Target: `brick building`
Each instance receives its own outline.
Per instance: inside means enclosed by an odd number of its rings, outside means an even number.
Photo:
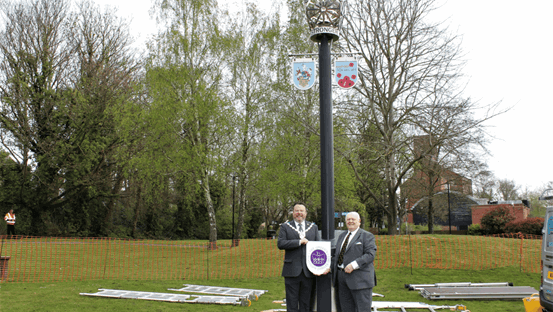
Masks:
[[[472,180],[466,178],[442,166],[438,161],[438,150],[431,147],[430,136],[418,136],[413,139],[414,142],[413,151],[416,155],[425,155],[419,162],[410,178],[403,183],[401,190],[402,196],[405,200],[408,213],[406,221],[413,224],[428,224],[427,219],[426,212],[431,204],[435,213],[434,224],[443,225],[449,224],[449,214],[451,211],[451,221],[452,227],[459,229],[466,229],[471,223],[471,206],[479,204],[477,200],[472,197]],[[432,199],[430,204],[429,198]],[[447,218],[443,215],[447,214]]]
[[[472,224],[472,214],[471,207],[479,204],[477,199],[458,192],[439,192],[434,197],[435,214],[437,215],[434,219],[434,224],[437,225],[448,227],[451,220],[452,230],[467,230],[468,226]],[[411,208],[412,213],[408,213],[408,222],[413,224],[422,225],[427,224],[426,208],[428,205],[428,200],[423,198]]]
[[[504,202],[499,202],[490,204],[473,206],[471,209],[472,211],[472,224],[481,224],[481,220],[484,215],[493,209],[499,207],[507,207],[516,218],[515,221],[520,221],[528,218],[530,211],[527,202],[523,201],[506,201]]]
[[[530,211],[528,201],[507,201],[490,203],[486,200],[472,197],[472,181],[442,166],[438,161],[438,152],[435,148],[431,148],[431,136],[418,136],[413,139],[414,143],[413,150],[414,154],[425,155],[421,159],[419,165],[414,167],[414,171],[410,178],[403,183],[401,190],[402,196],[405,200],[406,208],[408,212],[405,221],[409,223],[423,225],[428,223],[427,216],[428,207],[432,205],[434,213],[434,224],[448,226],[451,219],[452,228],[459,230],[466,230],[470,224],[480,224],[483,216],[488,212],[497,207],[503,206],[508,208],[516,218],[517,222],[528,218]]]

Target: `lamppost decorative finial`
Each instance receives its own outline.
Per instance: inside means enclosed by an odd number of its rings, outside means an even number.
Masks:
[[[322,34],[326,34],[332,36],[332,40],[335,41],[339,39],[339,34],[342,24],[343,11],[347,0],[322,1],[318,0],[304,0],[306,11],[306,15],[311,32],[310,39],[315,42],[320,42]]]

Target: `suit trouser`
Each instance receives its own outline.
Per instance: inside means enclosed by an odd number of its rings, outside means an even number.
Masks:
[[[347,285],[346,281],[349,274],[344,272],[343,270],[339,270],[336,275],[337,281],[336,281],[338,297],[339,297],[339,302],[342,312],[370,312],[372,304],[372,288],[356,289],[350,289]]]
[[[296,277],[285,277],[286,303],[286,308],[288,312],[311,312],[311,301],[312,291],[315,279],[306,277],[303,271]]]

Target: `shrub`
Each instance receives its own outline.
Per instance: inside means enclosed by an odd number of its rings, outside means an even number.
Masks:
[[[426,225],[414,225],[413,231],[428,231],[428,226]]]
[[[434,223],[433,226],[433,231],[440,231],[447,230],[450,228],[447,226],[442,226]],[[426,229],[423,229],[421,228],[422,231],[429,231],[428,224],[427,224],[423,227]]]
[[[516,219],[515,217],[509,209],[509,208],[503,206],[499,206],[491,210],[483,216],[481,221],[481,225],[486,234],[497,234],[504,233],[504,229],[506,224]]]
[[[426,225],[415,225],[413,229],[415,231],[428,231],[428,226]]]
[[[518,233],[538,235],[542,235],[542,229],[544,225],[544,218],[535,217],[519,221],[513,221],[506,224],[504,229],[506,233]]]
[[[483,234],[483,230],[480,225],[481,224],[470,224],[467,231],[467,235],[481,235]]]
[[[423,231],[428,231],[428,229],[427,225],[418,225],[406,223],[403,223],[401,227],[401,232],[402,234],[406,234],[408,228],[408,232]]]

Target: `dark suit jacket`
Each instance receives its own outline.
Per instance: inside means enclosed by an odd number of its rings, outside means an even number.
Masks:
[[[300,245],[300,237],[298,232],[290,227],[296,228],[295,221],[290,221],[282,224],[281,223],[277,246],[281,250],[285,250],[285,256],[282,274],[283,277],[295,277],[299,276],[302,270],[307,277],[314,277],[307,267],[306,260],[306,245]],[[307,240],[312,241],[321,241],[317,225],[315,224],[310,228],[312,222],[305,221],[306,229],[310,229],[306,233]]]
[[[344,254],[343,262],[344,267],[356,260],[359,268],[351,273],[346,275],[347,277],[346,282],[349,288],[354,290],[368,288],[373,288],[376,284],[375,268],[373,263],[375,258],[377,249],[374,235],[360,228],[354,237],[350,237],[350,242]],[[336,275],[338,270],[337,266],[337,262],[341,249],[342,244],[348,232],[342,233],[337,240],[336,250],[331,262],[331,269],[333,276],[333,283],[336,284]]]

